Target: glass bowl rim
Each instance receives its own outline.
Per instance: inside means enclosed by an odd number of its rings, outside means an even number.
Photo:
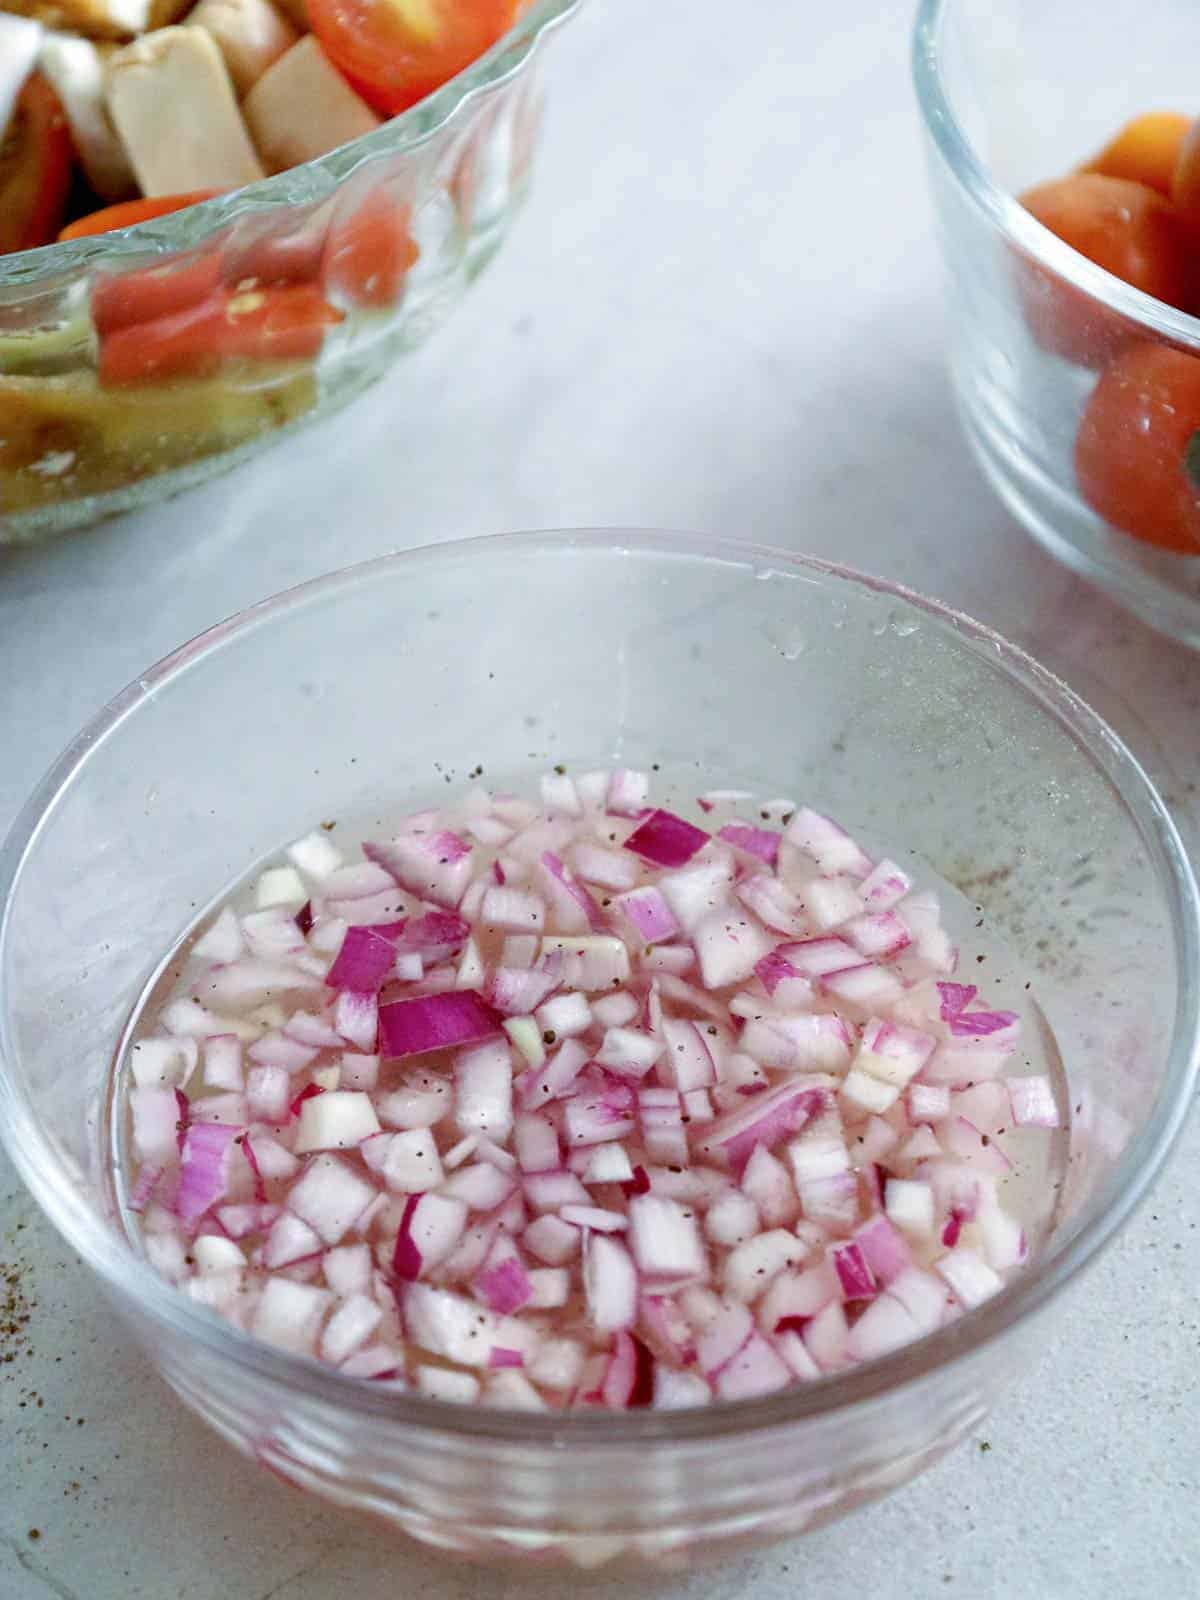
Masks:
[[[1177,310],[1117,278],[1056,236],[1021,205],[1013,194],[997,182],[955,113],[941,70],[941,43],[944,24],[962,0],[919,0],[912,39],[911,68],[917,100],[925,128],[951,174],[974,206],[1022,254],[1044,265],[1068,284],[1144,329],[1148,335],[1200,352],[1200,316]]]
[[[573,13],[583,0],[534,0],[522,17],[486,52],[440,88],[369,133],[360,136],[315,159],[161,218],[99,235],[50,244],[0,257],[0,289],[36,286],[60,274],[101,267],[146,263],[147,256],[188,251],[205,243],[217,232],[244,218],[263,216],[326,200],[361,169],[382,156],[406,154],[433,139],[481,97],[511,80],[529,64],[545,37]]]
[[[0,972],[4,961],[15,886],[27,854],[68,789],[85,776],[89,756],[155,693],[234,641],[304,607],[387,575],[493,553],[516,559],[586,549],[617,556],[658,554],[758,573],[773,571],[862,600],[874,594],[912,610],[987,664],[1016,693],[1047,711],[1115,791],[1138,831],[1169,902],[1180,982],[1164,1079],[1153,1113],[1090,1206],[1094,1215],[1057,1250],[1033,1264],[998,1295],[945,1328],[872,1362],[763,1397],[685,1410],[539,1414],[453,1404],[386,1389],[253,1339],[189,1300],[128,1249],[76,1196],[63,1161],[6,1066],[15,1057],[6,1010],[0,1010],[0,1134],[16,1169],[47,1217],[120,1302],[126,1298],[170,1333],[205,1347],[208,1355],[327,1407],[357,1414],[362,1422],[527,1447],[683,1445],[821,1418],[936,1379],[943,1371],[971,1358],[1055,1297],[1120,1229],[1154,1182],[1181,1130],[1200,1071],[1200,893],[1179,833],[1152,782],[1122,741],[1067,685],[989,627],[897,584],[827,561],[747,542],[662,530],[584,529],[503,534],[447,541],[399,551],[328,573],[260,601],[197,635],[136,678],[80,731],[33,791],[0,847]]]

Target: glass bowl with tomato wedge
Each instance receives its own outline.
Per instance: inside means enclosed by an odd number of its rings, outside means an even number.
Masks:
[[[539,123],[538,59],[543,38],[574,10],[579,0],[64,0],[0,0],[0,543],[32,539],[164,498],[219,472],[288,431],[341,405],[434,331],[502,241],[526,190]]]
[[[1200,102],[1189,67],[1200,37],[1200,18],[1187,0],[1120,1],[1096,16],[1075,0],[1000,0],[984,8],[961,0],[922,0],[912,57],[942,249],[949,268],[952,316],[952,378],[967,440],[1008,510],[1058,559],[1105,588],[1155,628],[1200,647]]]

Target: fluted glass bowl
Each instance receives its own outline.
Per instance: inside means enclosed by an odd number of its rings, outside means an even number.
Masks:
[[[1015,197],[1036,183],[1064,175],[1099,150],[1130,117],[1167,108],[1200,115],[1193,61],[1198,31],[1194,0],[1113,0],[1100,12],[1076,0],[920,0],[913,49],[914,81],[923,124],[941,249],[949,268],[951,369],[958,406],[970,446],[1005,505],[1039,542],[1068,567],[1102,586],[1152,625],[1200,648],[1200,556],[1158,548],[1112,525],[1088,503],[1076,476],[1075,442],[1089,401],[1113,359],[1149,349],[1178,351],[1200,363],[1200,319],[1165,305],[1106,272],[1060,240],[1022,207]]]
[[[906,1481],[976,1426],[1006,1378],[1027,1364],[1064,1309],[1062,1292],[1124,1222],[1164,1162],[1195,1086],[1199,957],[1197,890],[1171,820],[1133,757],[1067,688],[986,628],[882,582],[779,552],[695,537],[604,531],[481,539],[395,555],[300,587],[211,630],[144,674],[84,730],[34,794],[0,854],[0,1131],[24,1180],[180,1397],[238,1449],[289,1481],[448,1552],[596,1566],[622,1557],[670,1569],[808,1529]],[[556,762],[649,766],[810,800],[870,839],[912,850],[919,867],[957,885],[1019,957],[1061,1055],[1071,1119],[1052,1231],[1003,1293],[936,1334],[884,1359],[761,1399],[677,1412],[515,1414],[388,1391],[249,1339],[159,1279],[121,1226],[114,1191],[109,1089],[114,1045],[150,973],[206,904],[254,862],[325,817],[376,817],[434,800],[480,765],[493,785],[526,787]]]
[[[148,224],[0,258],[0,543],[32,539],[153,502],[216,474],[303,423],[336,409],[432,334],[503,240],[526,189],[540,118],[537,60],[543,38],[575,10],[580,0],[533,0],[518,23],[484,56],[432,95],[376,130],[311,163]],[[308,285],[321,275],[324,254],[351,239],[362,225],[400,229],[405,257],[419,251],[410,269],[372,283],[366,293],[327,291],[345,318],[327,332],[319,354],[277,361],[229,359],[204,376],[130,384],[106,380],[98,348],[96,296],[131,291],[145,299],[146,268],[180,288],[170,302],[190,303],[190,285],[252,286],[265,278]]]

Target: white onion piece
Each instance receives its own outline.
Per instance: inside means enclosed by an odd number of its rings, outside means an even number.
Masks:
[[[373,1199],[376,1191],[338,1158],[328,1155],[320,1155],[313,1158],[289,1193],[288,1205],[292,1212],[313,1227],[327,1246],[338,1244]]]
[[[237,960],[244,952],[244,940],[240,922],[232,907],[226,905],[206,931],[193,945],[190,953],[201,959],[221,964],[226,964]]]
[[[577,992],[564,992],[553,996],[536,1009],[535,1016],[541,1029],[554,1035],[557,1040],[586,1032],[592,1023],[592,1012],[585,995]]]
[[[312,1354],[320,1326],[331,1301],[330,1291],[294,1282],[278,1276],[268,1278],[263,1288],[249,1329],[256,1336],[295,1354]]]
[[[511,1131],[513,1119],[511,1054],[507,1045],[501,1041],[490,1041],[464,1051],[457,1056],[454,1069],[455,1079],[456,1124],[463,1133],[479,1133],[494,1139],[505,1140]]]
[[[569,1224],[559,1215],[546,1214],[539,1217],[529,1224],[522,1237],[522,1241],[528,1251],[539,1260],[550,1265],[560,1266],[574,1259],[580,1252],[582,1235],[580,1229]]]
[[[632,1326],[636,1318],[637,1302],[637,1275],[633,1262],[624,1246],[611,1237],[601,1234],[592,1234],[588,1237],[583,1259],[583,1282],[587,1303],[589,1320],[598,1333],[611,1333]]]

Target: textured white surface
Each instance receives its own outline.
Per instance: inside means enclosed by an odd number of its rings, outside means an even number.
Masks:
[[[0,827],[75,729],[144,665],[216,619],[299,579],[398,546],[520,527],[641,523],[719,531],[832,556],[938,594],[1031,645],[1113,720],[1161,779],[1187,828],[1200,770],[1200,664],[1087,592],[1031,545],[994,503],[963,452],[942,374],[940,285],[907,76],[907,9],[845,0],[830,13],[784,1],[661,0],[651,8],[593,0],[551,51],[553,101],[536,194],[510,245],[439,340],[337,420],[177,504],[0,561]],[[1195,1121],[1157,1193],[1052,1327],[1043,1357],[980,1435],[915,1484],[839,1526],[677,1586],[695,1600],[963,1596],[976,1600],[1081,1600],[1143,1592],[1194,1594],[1200,1565],[1200,1446],[1194,1378],[1200,1356],[1200,1247],[1194,1195],[1200,1132]],[[211,1438],[163,1389],[0,1159],[0,1261],[19,1268],[33,1317],[0,1373],[0,1596],[12,1600],[318,1600],[562,1593],[562,1583],[444,1567],[285,1490]]]

